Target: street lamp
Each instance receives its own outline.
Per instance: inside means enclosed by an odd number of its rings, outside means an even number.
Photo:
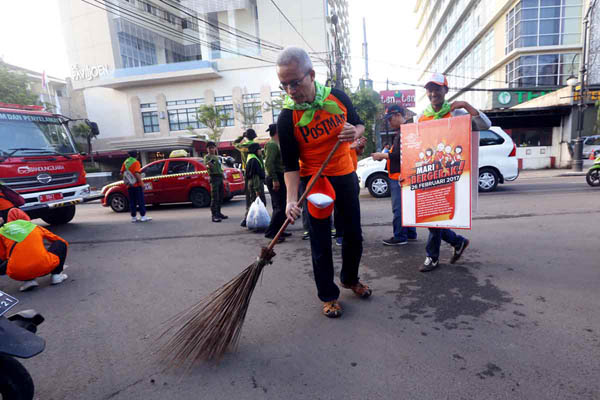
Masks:
[[[567,83],[568,86],[572,88],[576,86],[578,82],[578,78],[573,75],[570,75],[567,79],[566,83]]]

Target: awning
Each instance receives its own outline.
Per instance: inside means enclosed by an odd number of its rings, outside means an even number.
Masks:
[[[191,148],[201,149],[205,141],[201,139],[182,136],[171,136],[169,137],[143,138],[137,138],[119,141],[112,141],[109,145],[112,150],[125,150],[158,151],[173,150]]]
[[[562,116],[570,114],[572,106],[557,106],[555,107],[534,108],[522,109],[508,109],[484,111],[491,121],[493,126],[498,126],[504,129],[519,128],[553,127],[561,125]]]

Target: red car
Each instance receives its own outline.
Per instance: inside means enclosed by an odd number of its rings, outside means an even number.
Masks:
[[[142,168],[145,204],[152,204],[190,202],[196,207],[206,207],[210,205],[210,180],[208,172],[201,158],[186,157],[184,158],[172,158],[153,162]],[[121,181],[106,185],[102,189],[102,206],[109,206],[116,212],[123,212],[128,210],[129,204],[126,184]],[[225,201],[229,200],[234,196],[245,192],[244,177],[240,169],[224,167],[224,185]]]

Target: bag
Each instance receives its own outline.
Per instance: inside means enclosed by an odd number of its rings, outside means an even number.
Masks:
[[[25,204],[25,199],[19,194],[13,190],[6,186],[2,184],[0,184],[0,195],[12,203],[15,207],[19,207]]]
[[[258,196],[252,204],[248,212],[246,219],[246,224],[248,229],[253,230],[263,230],[267,229],[270,223],[270,217],[268,212],[265,206]]]
[[[137,183],[137,179],[135,175],[130,171],[129,170],[125,170],[123,175],[123,179],[126,185],[131,186],[132,186]]]

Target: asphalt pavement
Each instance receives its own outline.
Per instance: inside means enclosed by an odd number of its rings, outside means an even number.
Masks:
[[[0,281],[0,289],[21,299],[20,309],[35,308],[47,318],[38,333],[48,341],[45,353],[23,362],[33,375],[39,399],[392,399],[600,399],[600,349],[600,270],[597,226],[600,219],[600,189],[588,187],[583,177],[528,176],[525,172],[517,181],[499,186],[497,192],[480,195],[472,231],[460,231],[472,241],[459,264],[447,265],[452,249],[442,246],[442,267],[426,275],[417,271],[425,256],[426,229],[418,229],[419,241],[400,247],[384,247],[380,241],[391,236],[391,200],[371,198],[366,192],[361,194],[364,249],[360,276],[375,290],[371,299],[360,300],[344,289],[340,299],[346,313],[337,321],[323,317],[313,281],[309,243],[302,240],[299,224],[291,227],[294,236],[276,247],[275,263],[266,267],[252,299],[238,348],[217,365],[204,364],[184,375],[173,373],[155,360],[156,338],[164,327],[164,321],[209,294],[253,262],[267,240],[238,226],[244,210],[244,198],[237,197],[222,209],[231,218],[219,224],[210,223],[210,209],[195,209],[188,205],[166,205],[149,209],[153,222],[131,224],[128,214],[116,214],[98,204],[80,205],[73,223],[50,229],[70,241],[67,282],[51,287],[48,278],[40,279],[40,288],[28,293],[18,293],[19,284],[6,278]],[[334,245],[334,258],[339,272],[341,248]]]

